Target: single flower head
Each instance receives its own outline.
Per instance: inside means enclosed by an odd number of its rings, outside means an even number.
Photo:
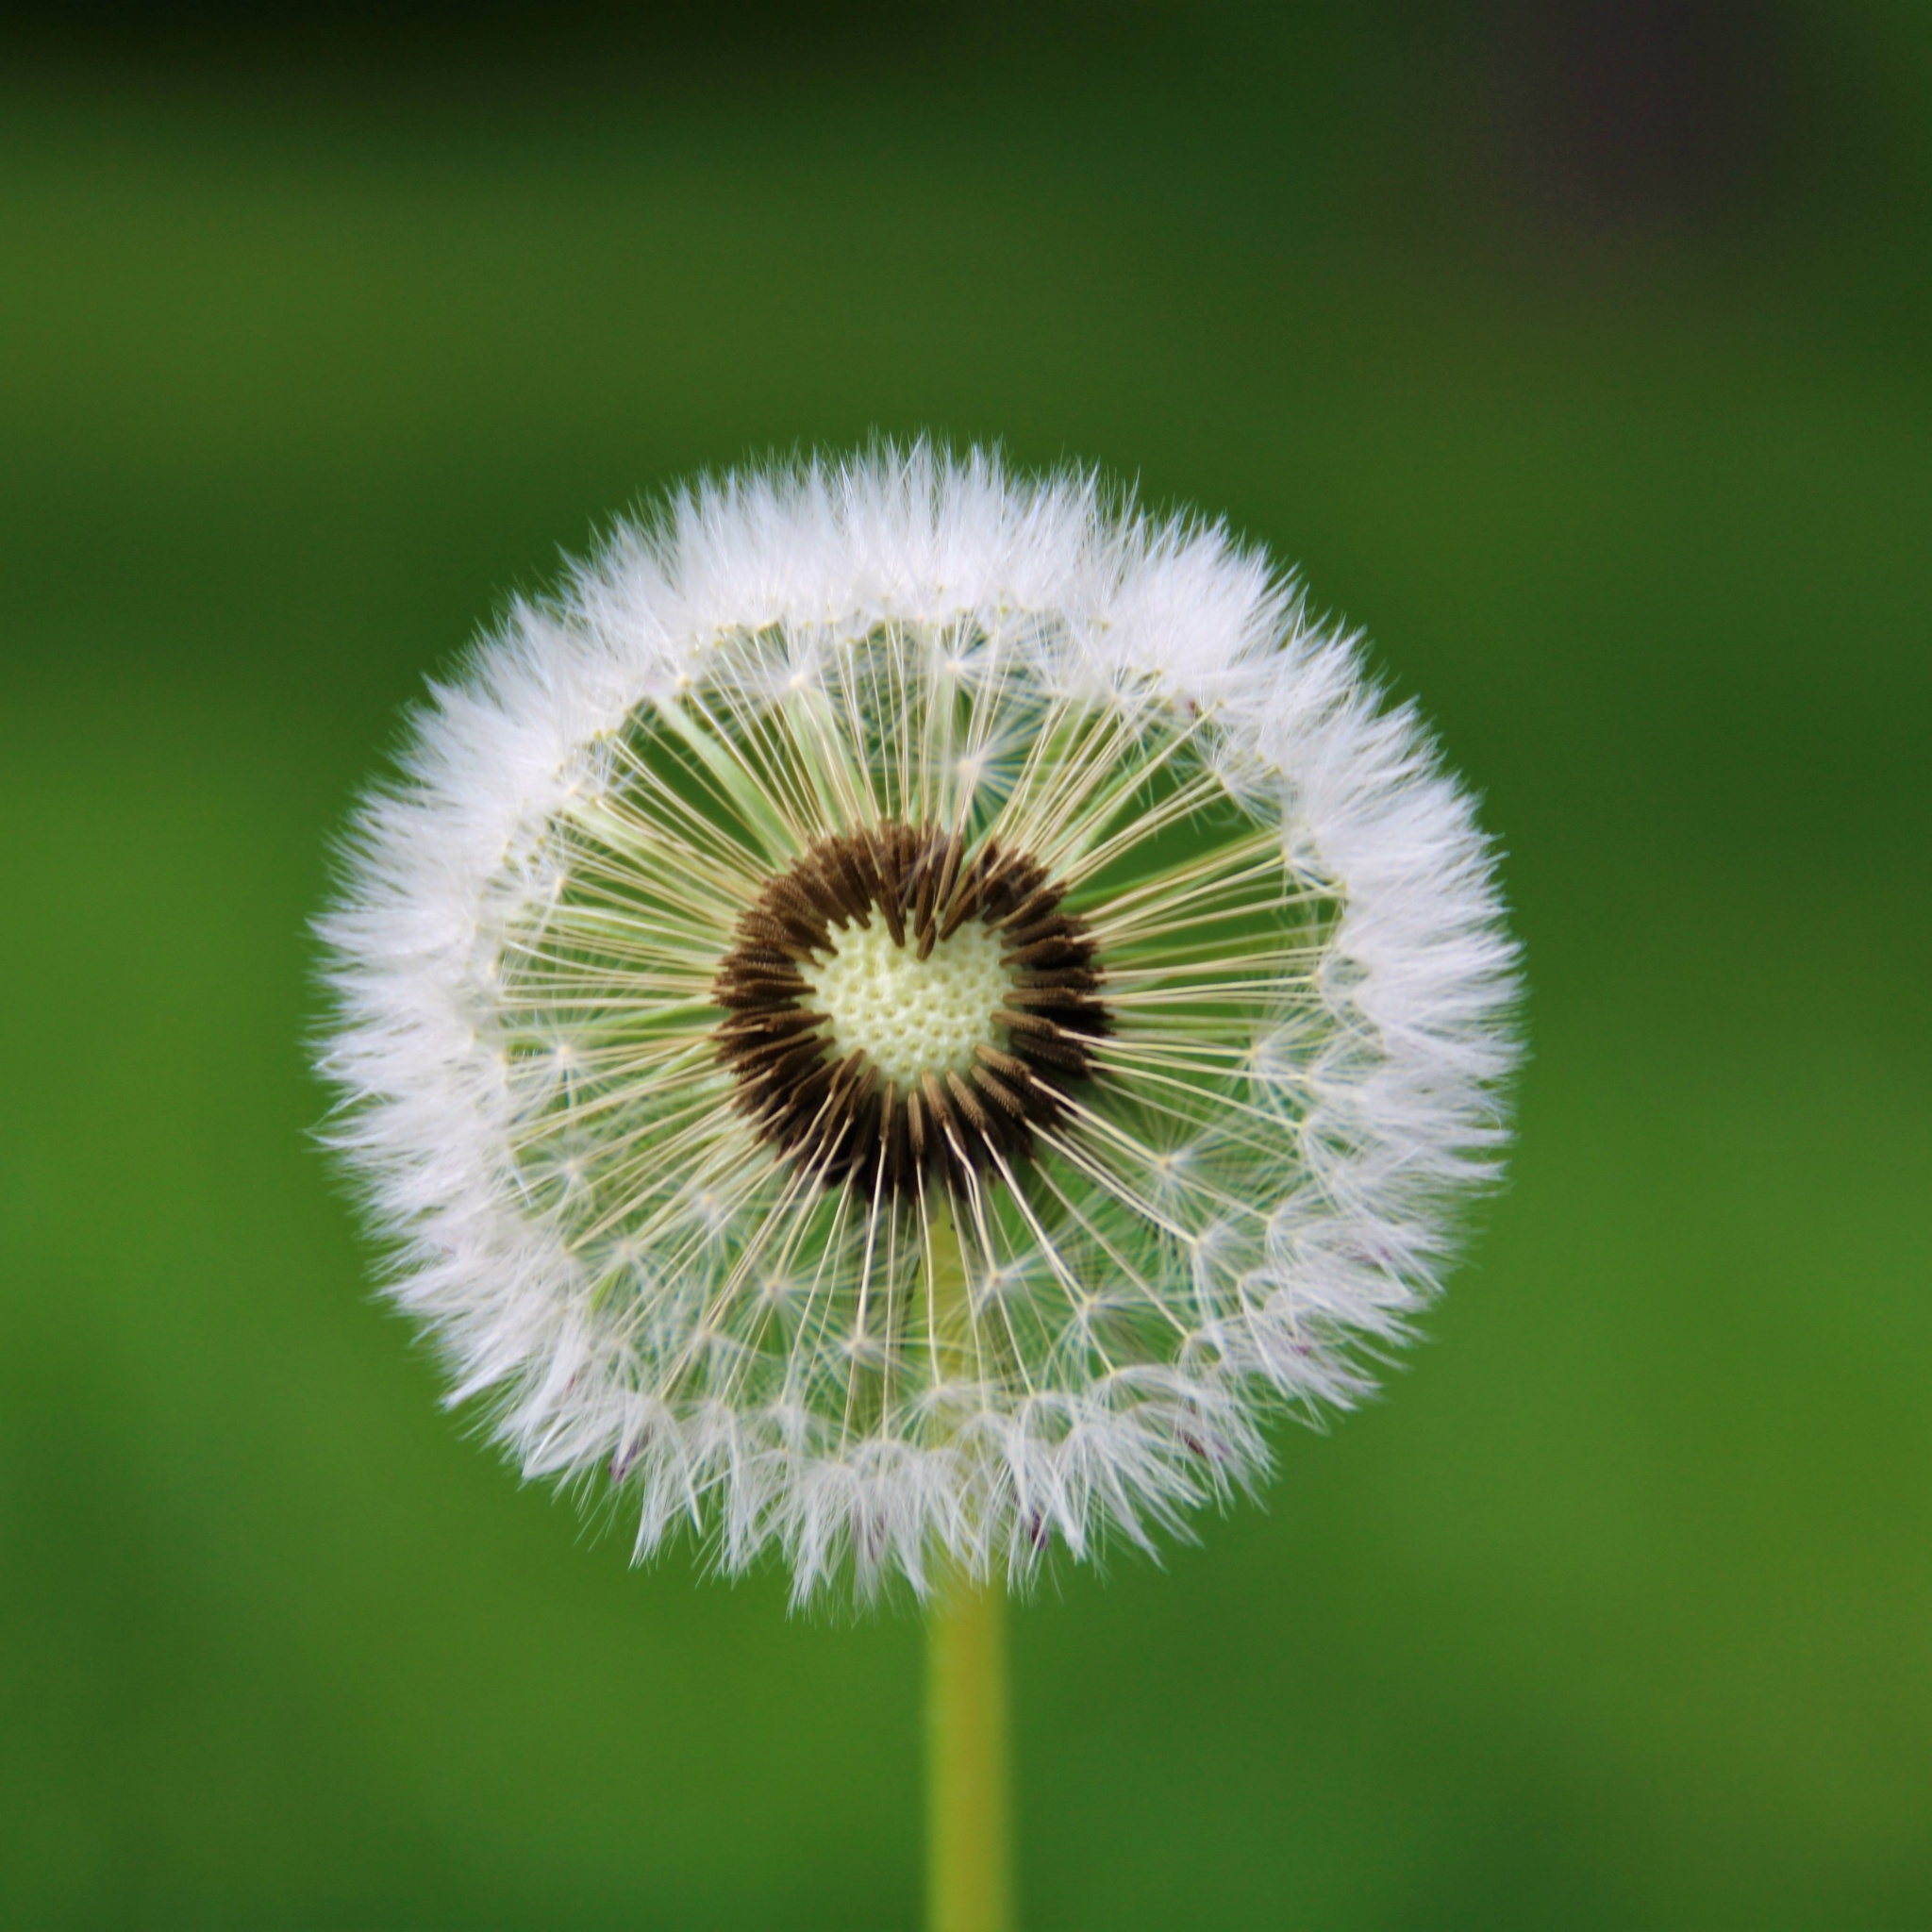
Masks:
[[[865,1595],[896,1569],[923,1591],[939,1554],[973,1574],[1024,1577],[1056,1541],[1081,1557],[1108,1532],[1140,1542],[1263,1473],[1270,1413],[1348,1404],[1440,1282],[1458,1193],[1494,1171],[1513,969],[1483,837],[1408,713],[1378,707],[1348,640],[1310,625],[1291,585],[1216,528],[1151,521],[1081,474],[1022,483],[983,454],[955,459],[923,447],[724,477],[622,533],[548,606],[522,606],[418,721],[401,780],[364,804],[341,903],[325,922],[340,1022],[325,1062],[343,1099],[336,1132],[399,1252],[391,1291],[443,1344],[460,1399],[482,1395],[528,1474],[608,1474],[636,1501],[641,1556],[688,1524],[733,1572],[776,1545],[802,1596],[844,1567]]]

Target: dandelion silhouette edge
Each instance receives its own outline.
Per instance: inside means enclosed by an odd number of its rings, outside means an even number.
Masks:
[[[1515,974],[1488,843],[1411,713],[1381,706],[1350,638],[1312,621],[1292,581],[1213,525],[1150,519],[1088,472],[1018,480],[994,457],[919,446],[733,474],[691,487],[616,535],[548,602],[522,602],[415,720],[398,776],[364,798],[324,934],[336,1017],[320,1060],[339,1097],[329,1130],[394,1254],[388,1292],[438,1339],[458,1402],[480,1400],[526,1475],[607,1479],[634,1499],[640,1558],[686,1527],[732,1573],[775,1546],[802,1600],[843,1572],[865,1598],[896,1572],[924,1594],[936,1564],[1022,1582],[1055,1543],[1086,1557],[1112,1535],[1141,1545],[1266,1474],[1268,1418],[1349,1405],[1442,1280],[1463,1196],[1498,1172]]]

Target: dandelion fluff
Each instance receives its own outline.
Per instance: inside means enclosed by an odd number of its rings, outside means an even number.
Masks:
[[[777,1547],[802,1598],[843,1570],[865,1596],[896,1572],[924,1592],[941,1557],[970,1576],[1023,1580],[1056,1542],[1085,1557],[1110,1536],[1141,1544],[1264,1474],[1270,1414],[1349,1404],[1441,1282],[1459,1195],[1495,1172],[1513,968],[1485,841],[1410,714],[1379,707],[1349,640],[1311,623],[1293,586],[1216,527],[1149,520],[1082,473],[1021,482],[992,458],[914,448],[724,476],[623,531],[547,605],[522,604],[418,718],[400,777],[361,808],[341,901],[324,923],[339,1018],[324,1063],[341,1098],[333,1130],[397,1250],[391,1294],[438,1337],[459,1401],[481,1398],[527,1474],[608,1478],[634,1500],[641,1557],[687,1526],[734,1573]]]

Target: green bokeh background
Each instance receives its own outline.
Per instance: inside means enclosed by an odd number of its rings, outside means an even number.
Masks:
[[[447,17],[403,35],[370,18],[307,38],[48,39],[0,72],[0,1921],[12,1927],[898,1928],[918,1916],[918,1624],[788,1619],[780,1579],[710,1583],[682,1556],[646,1573],[439,1412],[433,1365],[368,1288],[372,1253],[310,1138],[325,1099],[305,1065],[328,842],[425,676],[613,513],[699,465],[921,428],[1134,475],[1153,502],[1202,504],[1304,567],[1319,603],[1369,628],[1380,674],[1426,708],[1498,833],[1533,992],[1513,1180],[1387,1397],[1321,1436],[1285,1429],[1274,1487],[1165,1558],[1066,1573],[1015,1620],[1024,1886],[1031,1928],[1922,1927],[1932,1924],[1932,36],[1915,6],[1690,7],[965,11]]]

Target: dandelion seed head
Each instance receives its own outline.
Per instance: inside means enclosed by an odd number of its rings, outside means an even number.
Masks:
[[[1020,482],[987,457],[921,447],[727,477],[688,491],[579,569],[553,607],[522,606],[423,716],[401,778],[365,803],[327,937],[340,1015],[323,1062],[342,1098],[334,1131],[395,1247],[394,1296],[440,1338],[460,1399],[480,1399],[530,1474],[608,1474],[638,1509],[640,1557],[687,1527],[731,1571],[780,1551],[803,1599],[841,1573],[863,1597],[895,1574],[924,1590],[936,1560],[1021,1582],[1055,1545],[1088,1557],[1113,1537],[1141,1547],[1262,1474],[1272,1414],[1349,1404],[1441,1282],[1461,1196],[1497,1172],[1514,971],[1485,841],[1410,715],[1377,708],[1352,640],[1322,629],[1267,560],[1198,523],[1155,523],[1082,474]]]

